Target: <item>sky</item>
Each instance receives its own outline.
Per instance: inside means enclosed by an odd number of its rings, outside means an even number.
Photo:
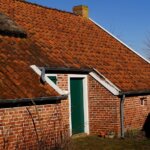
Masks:
[[[95,21],[120,39],[129,46],[139,53],[145,57],[146,57],[146,53],[144,50],[146,46],[145,43],[148,36],[150,37],[150,20],[149,16],[150,12],[150,0],[26,0],[35,3],[52,8],[56,8],[58,9],[67,11],[72,12],[72,7],[78,5],[87,5],[89,8],[89,17]]]

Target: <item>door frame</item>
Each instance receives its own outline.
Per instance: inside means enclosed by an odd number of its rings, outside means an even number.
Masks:
[[[84,133],[90,134],[89,133],[89,114],[88,99],[88,82],[87,75],[79,75],[75,74],[72,74],[68,75],[68,83],[69,99],[69,117],[70,131],[70,135],[72,135],[72,128],[71,113],[71,99],[70,84],[70,79],[73,78],[83,78],[83,97],[84,113]]]

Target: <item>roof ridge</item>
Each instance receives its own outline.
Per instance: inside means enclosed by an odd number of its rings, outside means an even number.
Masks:
[[[17,1],[31,5],[32,5],[46,9],[50,10],[59,11],[57,12],[67,13],[75,16],[79,16],[76,14],[75,14],[72,12],[67,11],[58,9],[56,8],[52,8],[45,6],[35,3],[27,1],[19,0],[15,0]]]

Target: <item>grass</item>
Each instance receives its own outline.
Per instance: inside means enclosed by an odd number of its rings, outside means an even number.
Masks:
[[[95,136],[88,136],[86,137],[81,137],[73,138],[72,141],[72,146],[73,150],[150,150],[150,139],[137,139],[133,138],[121,139],[106,139]]]

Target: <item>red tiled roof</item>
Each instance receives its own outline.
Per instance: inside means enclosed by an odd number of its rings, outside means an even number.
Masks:
[[[129,91],[150,90],[150,64],[141,58],[107,33],[92,22],[88,19],[69,13],[63,11],[59,11],[54,9],[49,9],[36,5],[25,2],[16,1],[10,0],[0,0],[0,11],[6,14],[17,22],[21,26],[27,31],[29,38],[35,41],[36,45],[43,51],[38,51],[38,53],[33,50],[32,53],[37,55],[35,63],[36,65],[40,66],[44,65],[50,67],[61,67],[84,68],[94,68],[97,70],[107,78],[114,84],[124,92]]]
[[[42,85],[40,82],[39,76],[30,68],[30,65],[37,62],[37,58],[39,49],[37,45],[36,45],[32,43],[34,42],[29,39],[24,39],[12,37],[2,36],[0,36],[0,88],[0,99],[6,99],[27,98],[32,98],[43,97],[58,96],[58,94],[48,85]]]

